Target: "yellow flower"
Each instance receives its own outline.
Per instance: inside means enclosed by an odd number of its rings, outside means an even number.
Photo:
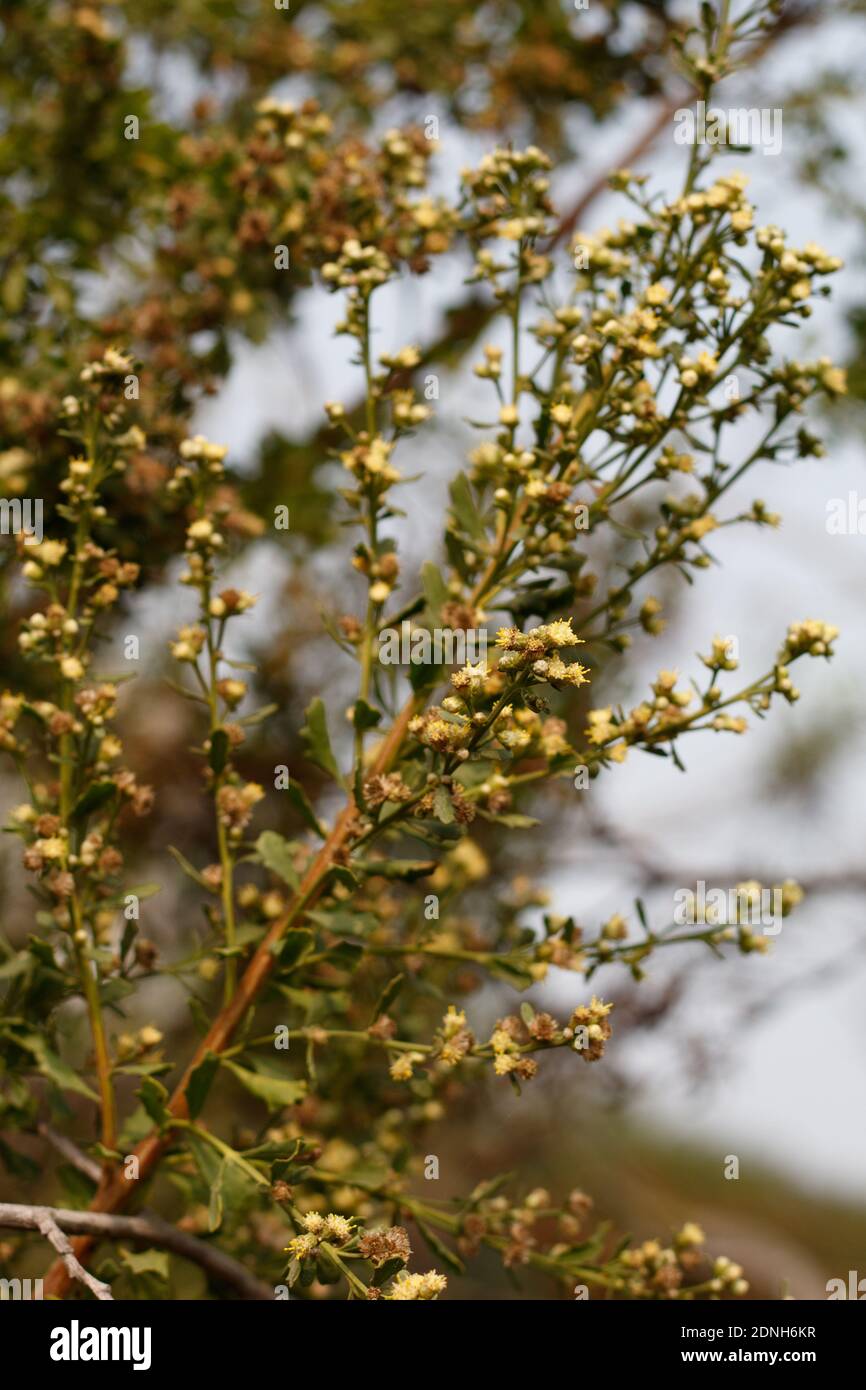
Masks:
[[[351,1222],[344,1216],[334,1213],[330,1213],[325,1217],[324,1228],[326,1236],[339,1243],[345,1242],[352,1234]]]
[[[403,1270],[396,1277],[389,1298],[396,1301],[434,1300],[447,1286],[447,1278],[435,1271],[429,1271],[424,1274],[413,1274]]]
[[[66,554],[67,548],[66,542],[54,540],[46,540],[30,550],[31,557],[37,559],[41,564],[52,567],[60,564]]]
[[[295,1258],[300,1260],[312,1253],[315,1249],[317,1245],[317,1240],[316,1236],[310,1233],[305,1233],[292,1239],[289,1244],[285,1249]]]
[[[664,303],[669,297],[669,291],[666,286],[659,282],[655,282],[646,291],[645,298],[648,303],[654,306],[658,306]]]
[[[833,396],[847,394],[847,374],[844,368],[827,365],[822,368],[820,379],[825,389]]]

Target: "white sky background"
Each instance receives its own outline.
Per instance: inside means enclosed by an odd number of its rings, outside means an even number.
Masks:
[[[730,865],[749,878],[765,868],[800,877],[863,865],[862,789],[866,775],[866,732],[858,695],[866,677],[862,609],[866,536],[829,536],[825,526],[827,499],[865,491],[862,444],[855,438],[833,440],[827,457],[783,469],[762,464],[730,498],[730,510],[759,496],[785,519],[778,533],[746,527],[725,532],[712,547],[724,566],[704,573],[684,600],[678,618],[656,642],[638,648],[623,666],[623,684],[605,695],[636,701],[658,668],[677,666],[687,675],[715,632],[739,636],[743,676],[766,670],[790,620],[817,616],[843,629],[834,663],[799,662],[794,673],[803,698],[793,709],[781,703],[746,736],[700,736],[686,742],[687,777],[665,762],[634,754],[591,787],[603,811],[665,860],[692,871],[682,886]],[[763,990],[771,1001],[783,980],[809,980],[815,968],[835,963],[838,978],[803,989],[731,1042],[732,1055],[721,1084],[690,1095],[658,1039],[644,1039],[631,1062],[646,1082],[640,1109],[648,1117],[730,1154],[783,1167],[804,1186],[862,1194],[866,1155],[866,936],[861,899],[836,895],[807,903],[785,925],[768,958],[729,959],[703,972],[687,1017],[694,1033],[723,1030],[741,991]],[[358,371],[347,365],[351,342],[330,336],[342,301],[317,290],[303,296],[293,334],[257,350],[245,345],[222,393],[202,409],[195,427],[230,446],[234,459],[243,459],[270,426],[298,435],[320,419],[321,402],[329,398],[355,399]],[[486,387],[464,374],[458,380],[443,376],[437,412],[445,427],[400,454],[404,471],[428,470],[423,490],[400,499],[411,514],[398,528],[404,557],[430,558],[448,480],[461,464],[469,438],[462,414],[491,415]],[[781,156],[726,156],[720,167],[748,169],[759,223],[778,222],[796,245],[815,239],[835,254],[854,255],[855,238],[823,202],[794,181],[795,133],[787,131]],[[823,67],[862,59],[866,29],[841,19],[792,39],[760,71],[728,84],[714,106],[779,105],[778,94]],[[838,709],[852,729],[844,757],[829,764],[812,808],[765,792],[775,755],[792,738],[807,738],[818,708]],[[379,299],[379,351],[433,336],[443,307],[459,299],[462,266],[438,261],[428,277],[389,288]],[[633,892],[617,873],[592,872],[565,853],[552,881],[556,907],[599,922],[613,910],[630,911]],[[789,357],[844,356],[841,307],[862,291],[862,268],[853,262],[834,282],[833,304],[779,344]],[[615,166],[648,114],[641,102],[603,136],[587,125],[585,162],[557,178],[562,203],[568,203],[596,169]],[[460,167],[472,162],[492,143],[452,132],[443,120],[437,179],[442,188],[454,189]],[[641,167],[652,172],[653,185],[673,194],[680,185],[683,155],[670,133]],[[584,224],[590,230],[629,210],[608,197],[595,203]],[[252,575],[253,586],[275,594],[274,552],[268,550],[265,571]],[[616,973],[601,973],[600,991],[615,998]],[[316,558],[322,575],[336,558]],[[855,112],[845,121],[856,138]]]

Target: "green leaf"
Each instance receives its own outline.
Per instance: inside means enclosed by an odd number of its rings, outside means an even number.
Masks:
[[[405,1267],[404,1261],[396,1257],[386,1261],[375,1271],[372,1280],[373,1287],[380,1288],[385,1284]]]
[[[301,730],[301,735],[309,760],[318,766],[330,776],[339,781],[339,771],[331,749],[324,704],[320,697],[315,697],[305,711],[305,724]]]
[[[28,951],[22,950],[11,956],[0,968],[0,979],[11,979],[27,973],[34,968],[34,962],[32,954]]]
[[[195,1119],[200,1114],[219,1066],[219,1057],[209,1050],[200,1064],[192,1071],[186,1091],[186,1096],[190,1118]]]
[[[169,1260],[167,1251],[153,1248],[134,1253],[120,1247],[118,1254],[121,1261],[131,1273],[138,1276],[145,1275],[152,1275],[163,1281],[167,1281],[169,1276]]]
[[[327,879],[329,883],[337,882],[352,890],[358,888],[358,881],[350,868],[344,865],[332,864],[327,871]]]
[[[316,815],[302,787],[291,780],[285,791],[290,802],[302,817],[308,827],[323,839],[327,839],[327,829]]]
[[[185,874],[194,881],[197,885],[209,892],[212,891],[203,876],[177,848],[173,846],[168,846],[168,850]]]
[[[216,1175],[211,1187],[208,1214],[208,1230],[212,1233],[219,1229],[223,1218],[223,1187],[227,1166],[227,1160],[224,1155],[219,1164]]]
[[[230,1070],[246,1089],[252,1094],[265,1102],[272,1111],[296,1104],[307,1094],[307,1083],[303,1080],[266,1076],[242,1067],[230,1061],[223,1061],[223,1066]]]
[[[379,877],[389,880],[400,880],[410,882],[432,874],[437,866],[436,861],[426,860],[382,859],[384,860],[352,860],[352,868],[365,877]]]
[[[479,807],[478,812],[482,818],[490,822],[502,825],[511,829],[528,829],[536,826],[540,823],[538,819],[518,812],[511,812],[494,815]]]
[[[208,758],[209,766],[215,775],[219,776],[225,768],[229,749],[229,737],[224,728],[218,728],[210,735],[210,746]]]
[[[366,700],[359,698],[353,706],[352,721],[355,730],[362,732],[375,727],[380,723],[382,717],[381,712],[372,707]]]
[[[167,1106],[169,1095],[164,1085],[153,1076],[147,1076],[143,1081],[137,1095],[151,1119],[161,1128],[171,1118]]]
[[[455,814],[451,797],[446,787],[440,784],[436,788],[434,794],[434,811],[437,818],[442,824],[447,825],[453,824],[455,820]]]
[[[238,724],[244,727],[250,727],[262,722],[278,711],[279,707],[276,703],[272,703],[237,720]]]
[[[200,1036],[205,1036],[209,1030],[210,1026],[210,1019],[200,999],[195,996],[190,996],[187,1002],[191,1014],[193,1025]]]
[[[62,1090],[71,1091],[82,1095],[91,1100],[98,1101],[98,1096],[81,1078],[78,1073],[61,1060],[48,1046],[42,1037],[35,1033],[20,1033],[16,1030],[8,1029],[7,1034],[17,1046],[30,1053],[36,1063],[38,1070]]]
[[[260,861],[285,882],[296,892],[299,887],[299,879],[293,864],[290,842],[274,831],[265,831],[260,834],[256,842],[256,852]]]
[[[448,591],[439,568],[432,562],[428,561],[421,568],[421,583],[429,614],[436,625],[440,616],[442,607],[448,600]]]
[[[338,969],[352,972],[357,968],[363,955],[363,947],[360,943],[344,940],[338,943],[333,949],[328,952],[327,961]]]
[[[82,820],[114,799],[117,793],[117,785],[112,781],[101,781],[94,784],[86,790],[73,806],[71,816],[73,820]]]
[[[483,523],[471,491],[470,485],[465,473],[459,472],[452,482],[449,490],[453,512],[461,527],[469,536],[480,540],[486,537]]]
[[[443,1242],[434,1231],[415,1214],[414,1219],[425,1240],[435,1255],[456,1273],[461,1274],[465,1273],[465,1267],[461,1259],[447,1246]]]
[[[492,955],[485,958],[485,965],[491,975],[504,981],[513,987],[522,990],[530,987],[534,982],[534,978],[528,966],[512,957],[505,957]]]
[[[378,1000],[373,1014],[374,1020],[386,1012],[399,993],[405,981],[405,974],[399,973],[390,980],[383,990]]]
[[[290,968],[296,965],[313,950],[315,939],[312,932],[305,928],[295,928],[287,931],[285,935],[275,946],[275,953],[278,957],[279,965],[282,969]]]

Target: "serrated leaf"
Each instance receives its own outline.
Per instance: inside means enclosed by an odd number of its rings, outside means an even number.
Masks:
[[[120,1260],[133,1275],[152,1275],[163,1281],[167,1281],[169,1276],[169,1264],[168,1253],[163,1250],[152,1248],[137,1252],[133,1252],[119,1247],[118,1252]]]
[[[13,1029],[7,1029],[6,1034],[17,1046],[30,1053],[36,1063],[37,1069],[60,1089],[74,1092],[94,1101],[99,1100],[97,1095],[70,1066],[63,1062],[59,1056],[50,1049],[41,1035],[34,1033],[21,1033]]]
[[[446,787],[440,784],[435,789],[433,801],[433,809],[438,820],[445,825],[452,825],[455,820],[455,813],[451,797]]]
[[[305,747],[308,758],[330,776],[339,781],[339,771],[331,747],[324,704],[320,697],[315,697],[305,711],[305,722],[300,735]]]
[[[224,1060],[223,1064],[251,1094],[264,1101],[271,1110],[278,1110],[298,1103],[307,1094],[307,1081],[288,1078],[282,1079],[252,1071],[233,1062]]]
[[[256,842],[256,853],[263,864],[296,891],[299,886],[299,879],[293,863],[290,843],[275,831],[266,831],[261,833]]]

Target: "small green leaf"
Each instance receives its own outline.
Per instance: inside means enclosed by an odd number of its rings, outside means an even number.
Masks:
[[[453,512],[461,527],[469,536],[480,540],[485,538],[484,525],[472,494],[469,482],[464,471],[456,475],[449,488]]]
[[[256,852],[260,861],[269,869],[296,891],[299,886],[299,879],[292,860],[292,850],[289,842],[274,831],[266,831],[261,833],[256,842]]]
[[[339,771],[331,749],[324,704],[320,697],[315,697],[304,712],[306,721],[301,731],[301,735],[309,760],[318,766],[335,780],[339,780]]]
[[[210,746],[208,758],[209,765],[215,776],[219,776],[225,768],[229,749],[229,737],[224,728],[218,728],[210,735]]]
[[[186,1096],[190,1118],[195,1119],[201,1112],[216,1073],[219,1067],[219,1057],[209,1050],[200,1064],[192,1071],[186,1091]]]
[[[121,1247],[118,1251],[119,1257],[128,1270],[135,1275],[152,1275],[163,1281],[167,1281],[169,1276],[169,1264],[168,1255],[166,1251],[153,1248],[134,1253]]]
[[[225,1156],[220,1161],[216,1176],[211,1187],[208,1214],[208,1230],[212,1233],[219,1229],[223,1218],[223,1187],[227,1165],[227,1160]]]
[[[230,1061],[224,1061],[223,1065],[232,1073],[251,1094],[264,1101],[272,1111],[296,1104],[307,1094],[307,1083],[303,1080],[266,1076],[238,1065]]]
[[[372,707],[368,702],[360,698],[354,703],[352,714],[352,723],[356,731],[362,732],[375,727],[380,723],[382,717],[381,712]]]
[[[21,1033],[11,1028],[6,1030],[6,1035],[19,1047],[30,1053],[36,1063],[38,1070],[60,1089],[74,1092],[94,1101],[98,1100],[98,1096],[81,1078],[78,1073],[65,1063],[48,1046],[42,1037],[36,1033]]]
[[[171,1118],[167,1106],[169,1095],[164,1085],[152,1076],[146,1076],[137,1094],[144,1108],[153,1121],[161,1128]]]
[[[510,829],[528,829],[538,825],[539,820],[530,816],[516,812],[511,812],[495,815],[478,808],[479,812],[483,819],[506,827]]]
[[[352,860],[352,868],[365,878],[374,877],[411,882],[433,873],[437,866],[435,861],[392,859],[374,860]]]
[[[211,890],[203,876],[177,848],[173,846],[168,846],[168,850],[185,874],[190,878],[199,886],[210,892]]]
[[[435,625],[440,617],[442,607],[448,600],[448,592],[440,570],[433,562],[428,561],[421,568],[421,583],[429,614]]]
[[[313,950],[315,939],[312,932],[305,928],[296,928],[288,930],[285,935],[275,946],[275,953],[278,957],[280,968],[285,969],[293,967],[299,963]]]
[[[434,794],[434,812],[437,818],[442,824],[449,825],[455,822],[455,814],[451,797],[446,787],[440,784],[436,788]]]
[[[376,1005],[373,1016],[374,1020],[386,1012],[399,993],[405,981],[405,974],[399,973],[390,980],[383,990]]]
[[[244,727],[248,727],[253,726],[267,719],[279,709],[278,704],[272,703],[237,720],[238,724]]]
[[[300,814],[308,827],[323,839],[327,838],[327,829],[316,815],[302,787],[297,783],[290,781],[285,791],[290,802]]]
[[[435,1255],[456,1273],[461,1274],[465,1273],[465,1267],[462,1261],[438,1236],[430,1227],[415,1214],[414,1219],[425,1240]]]
[[[388,1260],[377,1269],[373,1275],[372,1284],[374,1288],[381,1288],[385,1284],[405,1267],[404,1262],[398,1258],[393,1258]]]
[[[114,799],[117,793],[117,785],[111,781],[101,781],[94,784],[86,790],[73,806],[71,815],[73,820],[82,820]]]
[[[528,965],[511,957],[491,955],[485,959],[485,964],[490,974],[521,990],[528,988],[535,982]]]

